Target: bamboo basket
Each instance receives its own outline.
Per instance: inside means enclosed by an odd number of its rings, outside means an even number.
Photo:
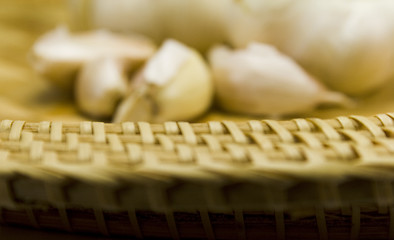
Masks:
[[[35,0],[0,0],[0,35],[4,37],[0,44],[0,239],[5,238],[2,227],[16,225],[19,232],[24,228],[34,228],[42,232],[70,232],[66,239],[82,236],[147,239],[394,239],[394,113],[388,113],[394,109],[394,83],[388,83],[379,94],[360,99],[356,109],[319,109],[291,120],[253,120],[214,112],[200,121],[206,123],[172,122],[153,124],[144,122],[115,124],[86,121],[67,98],[52,89],[46,81],[35,74],[26,60],[26,54],[37,37],[61,23],[67,22],[67,1]]]
[[[150,124],[145,122],[113,124],[94,122],[63,123],[58,121],[31,122],[4,120],[0,122],[0,202],[2,223],[38,228],[112,236],[121,236],[141,238],[180,239],[394,239],[393,179],[394,153],[394,114],[388,113],[369,117],[358,116],[338,117],[333,119],[303,118],[285,121],[263,120],[252,120],[243,122],[223,121],[213,121],[206,123],[168,122],[161,124]]]

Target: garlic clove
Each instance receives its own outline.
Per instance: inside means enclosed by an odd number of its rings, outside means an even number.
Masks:
[[[124,99],[121,103],[116,110],[116,114],[115,114],[113,122],[118,122],[129,121],[133,122],[144,121],[149,121],[153,118],[154,112],[154,102],[152,102],[152,99],[147,92],[147,88],[143,86],[143,87],[135,90]]]
[[[134,81],[130,95],[120,105],[114,119],[115,122],[128,121],[147,121],[154,122],[190,120],[195,118],[202,114],[210,107],[213,95],[213,83],[209,69],[201,55],[197,52],[174,40],[167,40],[154,56],[149,60],[144,68]],[[140,108],[140,104],[151,106],[150,107]]]
[[[394,35],[393,18],[394,2],[389,0],[371,1],[343,1],[339,0],[325,1],[304,0],[300,1],[285,0],[275,1],[249,0],[241,0],[242,4],[247,6],[247,11],[241,11],[239,6],[232,8],[233,15],[228,25],[230,42],[237,47],[243,47],[253,40],[274,45],[284,53],[290,56],[309,72],[315,76],[326,85],[333,89],[354,96],[367,94],[379,88],[391,79],[394,73],[392,66],[394,55],[394,49],[392,45],[392,40]]]
[[[148,39],[138,36],[130,36],[120,35],[103,30],[98,30],[84,33],[72,34],[64,27],[60,27],[39,38],[32,48],[31,61],[34,68],[40,73],[59,85],[65,87],[71,87],[72,83],[72,78],[83,64],[92,60],[105,57],[120,59],[130,65],[142,63],[153,55],[156,49],[155,45]]]
[[[311,110],[321,103],[334,103],[347,104],[350,100],[343,94],[329,91],[325,88],[299,66],[290,58],[282,54],[273,47],[269,45],[257,43],[250,43],[246,49],[232,50],[223,46],[219,46],[212,49],[209,54],[209,59],[211,64],[216,90],[218,105],[227,111],[244,114],[261,115],[280,115],[298,113]]]
[[[122,61],[110,58],[101,58],[103,59],[92,60],[84,65],[76,81],[75,90],[75,96],[76,102],[80,110],[86,114],[96,118],[102,118],[111,117],[115,110],[116,106],[122,97],[126,94],[127,88],[127,77],[124,70],[125,65]]]

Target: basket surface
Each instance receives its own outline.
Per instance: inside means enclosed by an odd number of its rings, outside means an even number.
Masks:
[[[328,238],[345,239],[363,236],[385,239],[393,236],[392,222],[394,142],[394,114],[388,113],[371,117],[353,116],[324,120],[315,118],[284,121],[254,120],[243,122],[221,121],[204,123],[170,122],[161,124],[137,123],[108,124],[100,122],[89,122],[67,123],[46,121],[34,123],[19,121],[3,120],[0,124],[0,162],[1,166],[0,199],[2,220],[7,223],[82,232],[143,237],[215,239],[229,239],[235,234],[244,239],[275,238],[302,239]],[[305,231],[299,231],[301,226],[305,226]]]

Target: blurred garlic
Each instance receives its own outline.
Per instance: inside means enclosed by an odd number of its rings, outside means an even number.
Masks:
[[[392,66],[394,62],[394,46],[392,42],[394,35],[394,2],[390,0],[354,0],[350,1],[336,0],[329,1],[319,0],[280,0],[276,1],[264,0],[240,0],[237,7],[233,7],[233,15],[228,26],[230,37],[230,42],[237,47],[245,47],[250,41],[258,41],[273,45],[294,59],[309,72],[318,78],[331,88],[353,95],[365,94],[379,87],[390,79],[394,72]]]
[[[92,27],[106,27],[113,29],[125,31],[135,31],[153,38],[158,41],[168,38],[174,38],[202,51],[213,45],[225,42],[231,44],[235,47],[245,47],[252,41],[262,42],[273,45],[281,51],[294,59],[305,69],[331,88],[352,95],[361,95],[377,89],[390,79],[394,73],[393,65],[394,47],[391,42],[394,37],[394,1],[390,0],[275,0],[162,0],[117,0],[116,2],[104,0],[93,0],[89,10]]]
[[[157,15],[161,24],[160,28],[163,29],[164,33],[163,37],[168,38],[168,37],[176,39],[201,51],[206,51],[215,43],[224,42],[226,38],[225,26],[228,7],[232,0],[179,0],[162,0],[153,2],[157,10]]]
[[[73,80],[76,75],[78,70],[86,63],[101,58],[111,58],[123,61],[125,65],[130,66],[141,64],[155,53],[155,45],[147,39],[137,36],[127,36],[115,34],[107,31],[101,30],[71,35],[67,28],[60,27],[40,37],[34,45],[32,49],[32,65],[37,71],[62,87],[71,88]]]
[[[75,90],[75,99],[80,110],[87,114],[96,118],[100,118],[111,117],[115,110],[117,104],[120,100],[126,94],[128,82],[124,67],[124,63],[119,60],[108,58],[101,58],[103,59],[92,60],[84,65],[76,81]]]
[[[207,50],[214,42],[223,42],[225,39],[225,17],[227,14],[227,7],[232,0],[163,0],[119,0],[115,1],[101,0],[94,0],[89,7],[89,16],[90,24],[94,27],[107,28],[119,31],[126,32],[132,31],[148,36],[159,42],[169,38],[173,38],[197,49],[203,51]],[[71,0],[75,4],[84,4],[79,0]]]
[[[350,102],[343,94],[329,91],[317,82],[314,78],[309,75],[291,59],[277,51],[274,47],[265,44],[251,43],[246,49],[236,50],[232,50],[223,46],[216,47],[211,50],[209,58],[211,64],[217,95],[218,105],[225,110],[237,113],[246,114],[261,115],[265,114],[272,115],[278,115],[304,112],[312,109],[321,103],[333,103],[346,104]]]
[[[210,107],[213,93],[213,84],[210,72],[203,59],[196,51],[189,48],[174,40],[167,40],[152,59],[149,60],[144,68],[135,78],[130,93],[118,108],[114,118],[114,122],[129,121],[145,121],[154,122],[190,120],[197,117],[206,111]]]

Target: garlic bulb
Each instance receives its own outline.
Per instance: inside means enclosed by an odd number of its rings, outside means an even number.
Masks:
[[[258,41],[274,45],[283,52],[294,59],[309,72],[313,74],[331,88],[353,95],[365,94],[379,87],[390,79],[393,74],[393,67],[394,47],[392,43],[394,36],[394,2],[389,0],[379,0],[375,1],[361,0],[344,1],[340,0],[327,1],[319,0],[301,0],[297,1],[287,0],[274,1],[264,0],[245,0],[238,2],[238,6],[232,8],[232,19],[228,24],[230,42],[237,47],[245,47],[252,41]]]
[[[135,78],[132,82],[130,93],[126,98],[119,106],[114,118],[114,122],[129,121],[146,121],[155,122],[189,120],[195,118],[203,113],[210,107],[213,93],[213,84],[210,72],[202,57],[195,51],[174,40],[167,40],[153,57],[149,60],[144,68]]]
[[[148,36],[157,41],[162,38],[162,32],[158,26],[160,23],[157,18],[156,1],[152,0],[119,0],[115,1],[99,0],[89,0],[88,5],[90,15],[84,16],[83,20],[88,21],[87,25],[92,25],[92,27],[105,28],[122,32],[130,32],[142,34]],[[71,3],[75,6],[79,6],[79,8],[83,8],[83,4],[87,3],[79,0],[71,0]],[[78,13],[75,9],[72,13],[76,14]]]
[[[227,9],[232,0],[186,0],[162,0],[158,1],[154,0],[119,0],[115,1],[101,0],[95,0],[91,2],[90,10],[91,22],[93,27],[107,28],[119,31],[126,32],[131,31],[146,35],[154,39],[158,42],[162,42],[166,39],[171,38],[178,40],[199,50],[206,51],[214,42],[223,42],[225,39],[225,17],[228,13]]]
[[[71,88],[73,82],[78,70],[86,63],[101,58],[106,57],[121,60],[128,66],[139,65],[153,55],[156,49],[155,45],[148,39],[137,36],[129,36],[116,34],[103,30],[94,31],[77,34],[71,34],[66,27],[60,27],[40,37],[34,45],[32,49],[32,65],[37,71],[62,87]]]
[[[102,118],[111,117],[114,112],[118,102],[126,93],[128,82],[124,67],[124,63],[119,60],[108,58],[94,60],[85,64],[80,72],[75,85],[75,96],[76,102],[80,110],[85,113],[96,118]]]
[[[308,74],[290,58],[280,53],[273,47],[265,44],[255,43],[251,43],[246,49],[232,50],[223,46],[219,46],[212,49],[209,55],[209,59],[211,64],[216,90],[218,105],[225,110],[237,113],[259,115],[278,115],[298,113],[307,111],[312,109],[321,103],[347,103],[348,99],[342,94],[335,92],[328,91],[311,76]]]
[[[211,44],[225,41],[225,28],[223,28],[226,18],[228,5],[232,2],[228,0],[186,0],[161,0],[154,3],[156,6],[161,24],[161,28],[165,33],[164,37],[174,38],[195,48],[201,51],[206,51],[213,45]]]

